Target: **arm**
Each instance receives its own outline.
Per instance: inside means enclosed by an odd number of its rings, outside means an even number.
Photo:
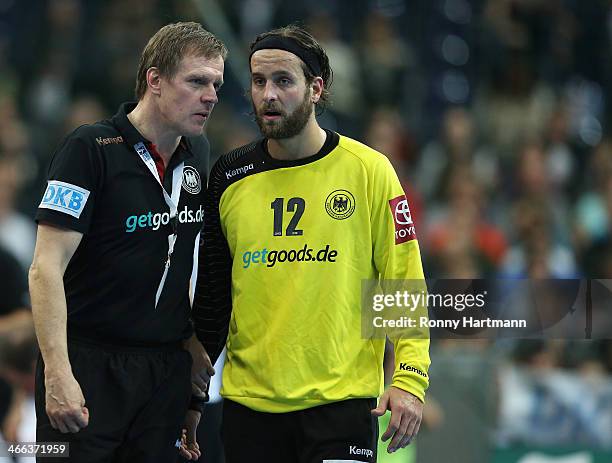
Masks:
[[[52,426],[62,432],[77,432],[88,424],[88,412],[81,389],[72,372],[68,356],[66,333],[67,309],[63,281],[63,276],[67,266],[82,238],[82,233],[43,224],[39,224],[34,259],[30,270],[29,277],[32,311],[38,342],[45,366],[46,410]]]
[[[231,290],[232,261],[228,244],[222,229],[219,208],[219,202],[221,194],[223,172],[217,163],[213,169],[209,186],[204,201],[204,223],[199,254],[199,268],[192,316],[197,337],[208,353],[213,366],[223,349],[227,336],[232,307]]]
[[[389,161],[385,160],[375,167],[371,193],[372,203],[371,217],[374,260],[382,280],[400,279],[412,281],[412,286],[425,288],[419,248],[407,201],[400,183]],[[415,329],[410,333],[394,333],[389,336],[394,345],[395,369],[391,385],[385,392],[373,414],[381,417],[387,410],[391,410],[391,418],[389,426],[381,438],[385,441],[392,437],[387,451],[392,452],[401,447],[405,447],[418,432],[422,417],[423,401],[429,379],[427,373],[430,364],[429,353],[429,332],[425,329]],[[412,317],[427,316],[427,307],[420,306]]]

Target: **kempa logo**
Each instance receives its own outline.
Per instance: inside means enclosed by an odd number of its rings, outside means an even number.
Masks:
[[[225,172],[226,174],[227,179],[230,179],[235,176],[241,174],[245,174],[250,170],[254,170],[254,166],[251,162],[251,164],[240,167],[236,169],[230,170]]]
[[[349,454],[352,455],[357,455],[364,456],[368,458],[374,457],[373,456],[373,451],[370,449],[359,448],[355,445],[351,445],[350,447],[349,445]]]
[[[399,369],[402,371],[410,371],[418,374],[426,378],[427,378],[427,374],[405,363],[400,363],[400,365]]]
[[[115,137],[103,138],[99,137],[95,139],[97,143],[101,146],[112,144],[118,144],[123,143],[124,140],[123,140],[122,136],[117,136],[119,137]]]
[[[185,166],[183,172],[183,179],[182,186],[188,193],[193,194],[199,194],[201,191],[201,182],[200,175],[194,167],[190,166]]]

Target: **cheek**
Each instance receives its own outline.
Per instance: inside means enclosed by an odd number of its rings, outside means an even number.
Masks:
[[[255,103],[259,103],[261,100],[261,92],[256,88],[251,87],[250,95],[253,102]]]

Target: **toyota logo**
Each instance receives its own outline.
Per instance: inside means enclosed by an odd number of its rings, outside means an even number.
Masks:
[[[408,200],[404,199],[397,203],[395,210],[395,219],[397,224],[402,225],[409,225],[413,224],[410,210],[408,204]]]

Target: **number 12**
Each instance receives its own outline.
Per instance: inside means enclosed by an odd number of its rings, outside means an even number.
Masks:
[[[287,203],[287,212],[294,212],[294,214],[286,229],[285,234],[287,236],[298,236],[303,235],[303,230],[296,228],[305,210],[305,201],[303,198],[295,197],[289,199]],[[274,221],[273,236],[282,236],[283,218],[284,207],[283,209],[284,198],[277,198],[270,204],[274,212]]]

